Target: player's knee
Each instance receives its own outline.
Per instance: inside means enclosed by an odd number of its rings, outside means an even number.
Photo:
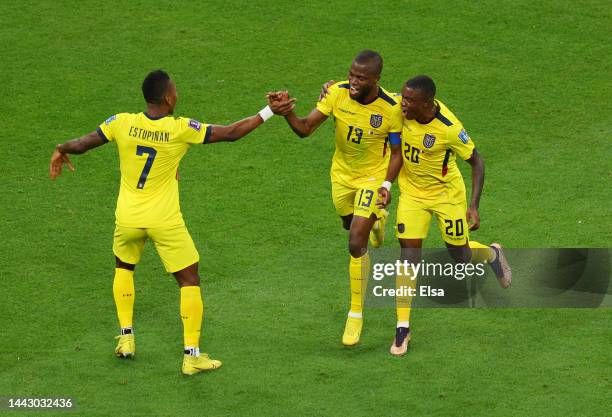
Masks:
[[[352,235],[349,239],[349,243],[348,248],[351,255],[356,258],[364,255],[367,251],[367,241],[358,236]]]

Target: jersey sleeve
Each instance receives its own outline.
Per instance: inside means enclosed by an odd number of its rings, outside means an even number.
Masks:
[[[316,109],[328,117],[333,111],[333,107],[337,97],[339,93],[339,87],[338,87],[340,83],[337,83],[329,87],[328,94],[319,101],[316,105]]]
[[[462,125],[458,124],[452,126],[448,133],[448,145],[458,156],[464,160],[468,159],[472,156],[475,146],[473,142]]]
[[[392,107],[392,110],[389,131],[389,143],[392,145],[401,145],[401,133],[404,119],[400,104],[399,103]]]
[[[202,123],[194,119],[180,118],[179,122],[180,124],[180,130],[179,137],[183,142],[191,144],[207,144],[213,127],[209,124]]]
[[[120,118],[121,114],[117,114],[111,116],[102,123],[99,126],[96,130],[101,137],[108,142],[115,140],[115,135],[114,131],[119,123],[118,119]]]

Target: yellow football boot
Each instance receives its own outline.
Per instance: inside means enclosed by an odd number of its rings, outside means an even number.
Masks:
[[[344,331],[342,338],[342,344],[346,346],[354,346],[359,342],[362,329],[363,325],[363,318],[348,317],[346,323]]]
[[[115,352],[116,356],[122,358],[133,358],[135,354],[135,343],[134,334],[128,334],[124,335],[119,335],[114,338],[119,340]]]
[[[218,360],[214,360],[209,358],[208,354],[203,353],[198,356],[194,356],[186,354],[185,353],[182,368],[182,373],[186,375],[192,375],[200,372],[214,370],[219,368],[222,366],[222,362]]]

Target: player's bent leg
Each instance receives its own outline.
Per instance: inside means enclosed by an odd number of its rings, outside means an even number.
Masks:
[[[355,346],[359,341],[363,326],[363,310],[364,294],[367,283],[370,266],[369,256],[367,252],[367,244],[369,233],[376,218],[374,215],[368,218],[355,215],[352,221],[349,236],[349,250],[350,254],[349,271],[349,275],[351,294],[350,312],[349,311],[342,338],[343,345],[348,346]]]
[[[198,271],[199,264],[196,263],[173,273],[180,288],[180,311],[184,332],[184,353],[182,369],[183,374],[190,375],[204,371],[212,370],[220,368],[222,364],[221,361],[210,359],[207,354],[199,352],[201,328],[204,308],[200,286],[200,279]]]
[[[403,356],[407,351],[411,339],[410,324],[410,318],[412,297],[407,295],[407,290],[396,297],[396,308],[397,320],[394,340],[390,348],[390,353],[395,356]],[[421,261],[421,255],[422,239],[399,239],[401,250],[401,261],[407,261],[411,264],[415,264]],[[416,288],[416,277],[412,268],[407,271],[399,271],[396,280],[396,289],[407,288]]]
[[[373,226],[369,236],[369,240],[372,247],[377,248],[381,247],[384,242],[386,221],[388,216],[388,212],[384,209],[380,209],[377,219]]]

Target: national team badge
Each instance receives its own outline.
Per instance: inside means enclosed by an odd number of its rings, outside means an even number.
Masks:
[[[381,126],[382,125],[383,117],[382,115],[376,114],[372,114],[370,119],[370,123],[373,128],[377,128]]]
[[[192,119],[190,119],[189,122],[189,127],[199,132],[201,129],[201,123],[196,120]]]
[[[465,129],[462,129],[458,136],[463,143],[466,144],[468,143],[469,139],[469,137]]]
[[[434,135],[428,134],[426,134],[424,135],[423,144],[425,148],[430,148],[434,145],[436,138]]]

